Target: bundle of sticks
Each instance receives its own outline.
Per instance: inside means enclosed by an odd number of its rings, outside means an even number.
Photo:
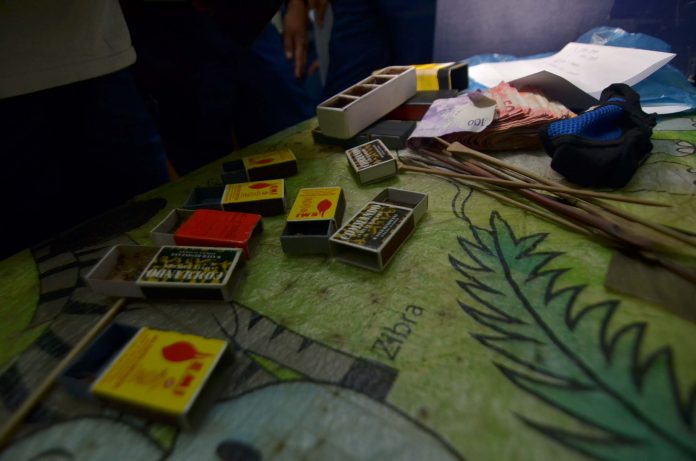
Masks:
[[[399,154],[399,169],[403,172],[417,172],[443,176],[471,187],[504,203],[523,209],[540,217],[598,240],[602,243],[636,255],[653,263],[658,264],[692,283],[696,283],[696,271],[683,261],[696,256],[696,237],[679,230],[635,215],[606,202],[615,201],[651,206],[671,206],[667,204],[650,200],[565,186],[456,142],[452,143],[436,137],[428,147],[420,148],[416,154]],[[508,196],[511,190],[524,197],[527,201]]]

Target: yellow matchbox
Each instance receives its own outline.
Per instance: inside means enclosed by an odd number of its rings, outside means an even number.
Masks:
[[[243,163],[250,181],[270,179],[279,179],[297,174],[297,161],[292,151],[288,149],[284,149],[263,154],[255,155],[242,158]]]
[[[223,388],[233,357],[226,341],[175,332],[141,328],[123,348],[90,387],[91,394],[106,402],[150,418],[189,429],[196,425]]]
[[[226,185],[223,194],[221,202],[223,210],[260,214],[263,216],[272,216],[285,213],[285,188],[283,179],[275,179]]]
[[[281,247],[285,253],[297,255],[308,254],[330,254],[331,250],[328,239],[341,224],[345,208],[345,201],[343,192],[340,187],[319,187],[315,188],[304,188],[300,190],[288,215],[286,224],[281,237]]]
[[[417,86],[417,91],[430,91],[454,89],[460,91],[468,88],[468,61],[464,61],[443,63],[435,63],[415,65]]]
[[[298,170],[296,158],[290,148],[276,151],[244,157],[240,159],[224,162],[222,166],[222,173],[221,177],[224,184],[229,184],[272,179],[278,179],[288,177],[297,174]]]

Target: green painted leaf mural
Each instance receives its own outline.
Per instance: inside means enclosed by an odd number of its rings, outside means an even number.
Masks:
[[[568,269],[549,268],[551,260],[558,262],[563,253],[541,250],[547,234],[537,234],[518,237],[498,212],[491,212],[488,228],[475,226],[463,215],[459,217],[468,222],[473,238],[458,238],[463,254],[450,255],[450,263],[460,276],[457,282],[466,295],[460,302],[462,309],[489,331],[473,333],[473,337],[505,359],[495,365],[514,385],[560,411],[587,425],[593,435],[572,432],[545,424],[527,415],[517,415],[525,424],[569,448],[598,459],[623,461],[642,459],[683,460],[696,458],[696,434],[693,417],[696,400],[696,388],[692,389],[688,402],[681,401],[672,361],[672,351],[668,346],[652,352],[643,359],[640,351],[646,327],[644,323],[630,323],[609,334],[608,325],[619,306],[617,301],[606,301],[589,305],[582,304],[583,286],[562,286],[563,275]]]

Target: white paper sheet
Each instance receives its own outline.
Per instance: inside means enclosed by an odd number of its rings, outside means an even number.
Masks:
[[[595,98],[599,98],[603,89],[614,83],[625,83],[631,86],[639,82],[669,62],[676,54],[648,50],[571,42],[559,52],[549,57],[527,60],[480,64],[470,68],[470,77],[484,85],[492,87],[503,81],[508,82],[544,70],[564,78]]]

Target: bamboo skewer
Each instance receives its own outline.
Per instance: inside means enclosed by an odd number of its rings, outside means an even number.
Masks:
[[[617,239],[644,250],[653,251],[664,251],[664,244],[657,242],[638,233],[629,231],[612,220],[608,220],[603,216],[585,211],[575,206],[562,203],[555,199],[540,194],[528,188],[519,188],[519,193],[546,209],[563,215],[572,220],[598,229]],[[431,157],[441,163],[447,165],[451,168],[471,174],[475,177],[494,177],[490,172],[470,162],[461,162],[447,156],[423,150],[423,154]],[[430,170],[434,174],[439,174],[438,170]]]
[[[681,237],[675,239],[681,242],[696,246],[693,240],[689,241],[688,237],[682,234],[677,236],[678,231],[672,229],[664,230],[662,225],[657,224],[622,211],[610,205],[600,201],[587,201],[565,194],[557,194],[572,204],[585,211],[614,223],[633,230],[633,232],[652,232],[652,240],[658,245],[664,246],[665,251],[681,253],[681,251],[675,247],[676,243],[669,238]],[[486,164],[474,161],[477,166],[503,179],[521,179],[517,175],[506,172]],[[651,230],[649,230],[639,227],[643,226]],[[518,175],[522,176],[520,172]]]
[[[13,414],[4,426],[0,432],[0,449],[4,448],[9,442],[24,420],[33,409],[40,401],[49,392],[58,376],[63,373],[68,366],[105,327],[114,319],[124,306],[125,302],[125,298],[119,298],[101,318],[70,351]]]
[[[575,196],[567,195],[565,198],[572,201],[575,205],[587,210],[588,212],[591,205],[599,206],[612,213],[625,219],[639,223],[655,231],[666,235],[683,243],[696,247],[696,239],[693,238],[667,226],[647,220],[602,202],[599,203],[591,200],[589,205],[587,202],[577,201]],[[553,185],[557,183],[528,171],[479,152],[469,148],[459,143],[447,144],[450,152],[462,153],[463,152],[481,162],[487,164],[495,165],[518,174],[532,179],[547,185]],[[671,205],[659,202],[654,202],[666,207]],[[438,138],[439,142],[446,143],[445,141]],[[576,189],[571,189],[577,196]]]
[[[538,184],[555,187],[557,183],[515,166],[496,159],[457,143],[448,143],[441,139],[435,138],[447,147],[446,151],[439,153],[421,149],[423,162],[436,168],[421,168],[432,174],[455,177],[460,181],[469,180],[473,184],[477,184],[477,189],[505,202],[519,207],[545,218],[547,214],[525,204],[482,188],[479,183],[492,181],[481,180],[481,177],[521,183],[527,185],[515,187],[516,191],[541,207],[566,218],[554,221],[564,225],[570,220],[583,229],[585,234],[589,233],[602,238],[611,246],[626,251],[636,252],[644,258],[661,265],[666,269],[692,283],[696,283],[696,271],[664,257],[659,253],[669,252],[681,255],[684,249],[677,247],[675,242],[664,238],[668,237],[695,247],[696,240],[660,224],[654,223],[615,208],[594,197],[579,197],[572,188],[562,192],[551,191],[560,198],[549,196],[533,191]],[[474,159],[456,160],[453,154],[468,154]],[[500,182],[499,187],[506,186]]]
[[[596,236],[595,232],[571,221],[562,218],[552,213],[548,213],[542,209],[536,208],[524,203],[506,196],[498,192],[483,188],[479,184],[471,183],[467,185],[476,189],[480,192],[515,207],[521,208],[542,218],[572,229],[588,236]],[[456,180],[459,182],[465,182],[461,180]]]
[[[653,201],[622,196],[599,192],[573,189],[562,186],[554,186],[541,184],[537,184],[521,181],[517,181],[463,174],[443,171],[437,174],[473,181],[482,182],[514,188],[519,188],[541,190],[592,197],[604,199],[620,201],[630,203],[654,206],[663,206],[667,207],[671,205]],[[407,165],[401,165],[400,170],[407,171],[428,172],[419,167]]]
[[[561,186],[554,182],[528,171],[484,154],[459,143],[447,143],[439,138],[435,138],[448,145],[447,151],[451,153],[464,153],[484,163],[491,164],[501,168],[512,170],[546,185],[551,185],[565,189],[563,192],[573,195],[580,195],[637,204],[641,204],[650,206],[671,207],[671,204],[647,199],[641,199],[632,197],[628,197],[618,194],[598,192]],[[586,193],[593,192],[594,194]]]
[[[615,222],[610,212],[602,208],[606,204],[596,205],[577,199],[572,199],[578,204],[582,204],[587,209],[585,215],[578,215],[576,207],[561,204],[556,202],[554,205],[564,207],[555,211],[563,215],[570,216],[570,220],[563,218],[556,214],[549,213],[482,187],[480,183],[472,182],[467,183],[463,178],[454,180],[475,188],[481,192],[503,202],[530,212],[540,217],[580,232],[586,235],[600,238],[608,245],[623,251],[635,252],[645,259],[661,265],[671,272],[692,283],[696,283],[696,272],[676,262],[656,254],[653,250],[664,250],[659,247],[661,242],[656,242],[636,234],[635,229],[631,232],[626,232],[619,223]],[[503,177],[510,177],[510,174],[485,164],[473,164],[467,161],[468,165],[453,165],[451,159],[442,157],[435,153],[426,151],[427,157],[418,162],[429,164],[427,160],[430,155],[441,164],[449,165],[453,168],[461,168],[465,171],[478,170],[477,174],[487,173],[499,175]],[[532,191],[521,189],[520,193],[525,192],[531,200],[542,206],[548,207],[556,201]],[[426,172],[437,175],[450,172],[431,168],[423,168]],[[579,223],[585,221],[585,225]]]

